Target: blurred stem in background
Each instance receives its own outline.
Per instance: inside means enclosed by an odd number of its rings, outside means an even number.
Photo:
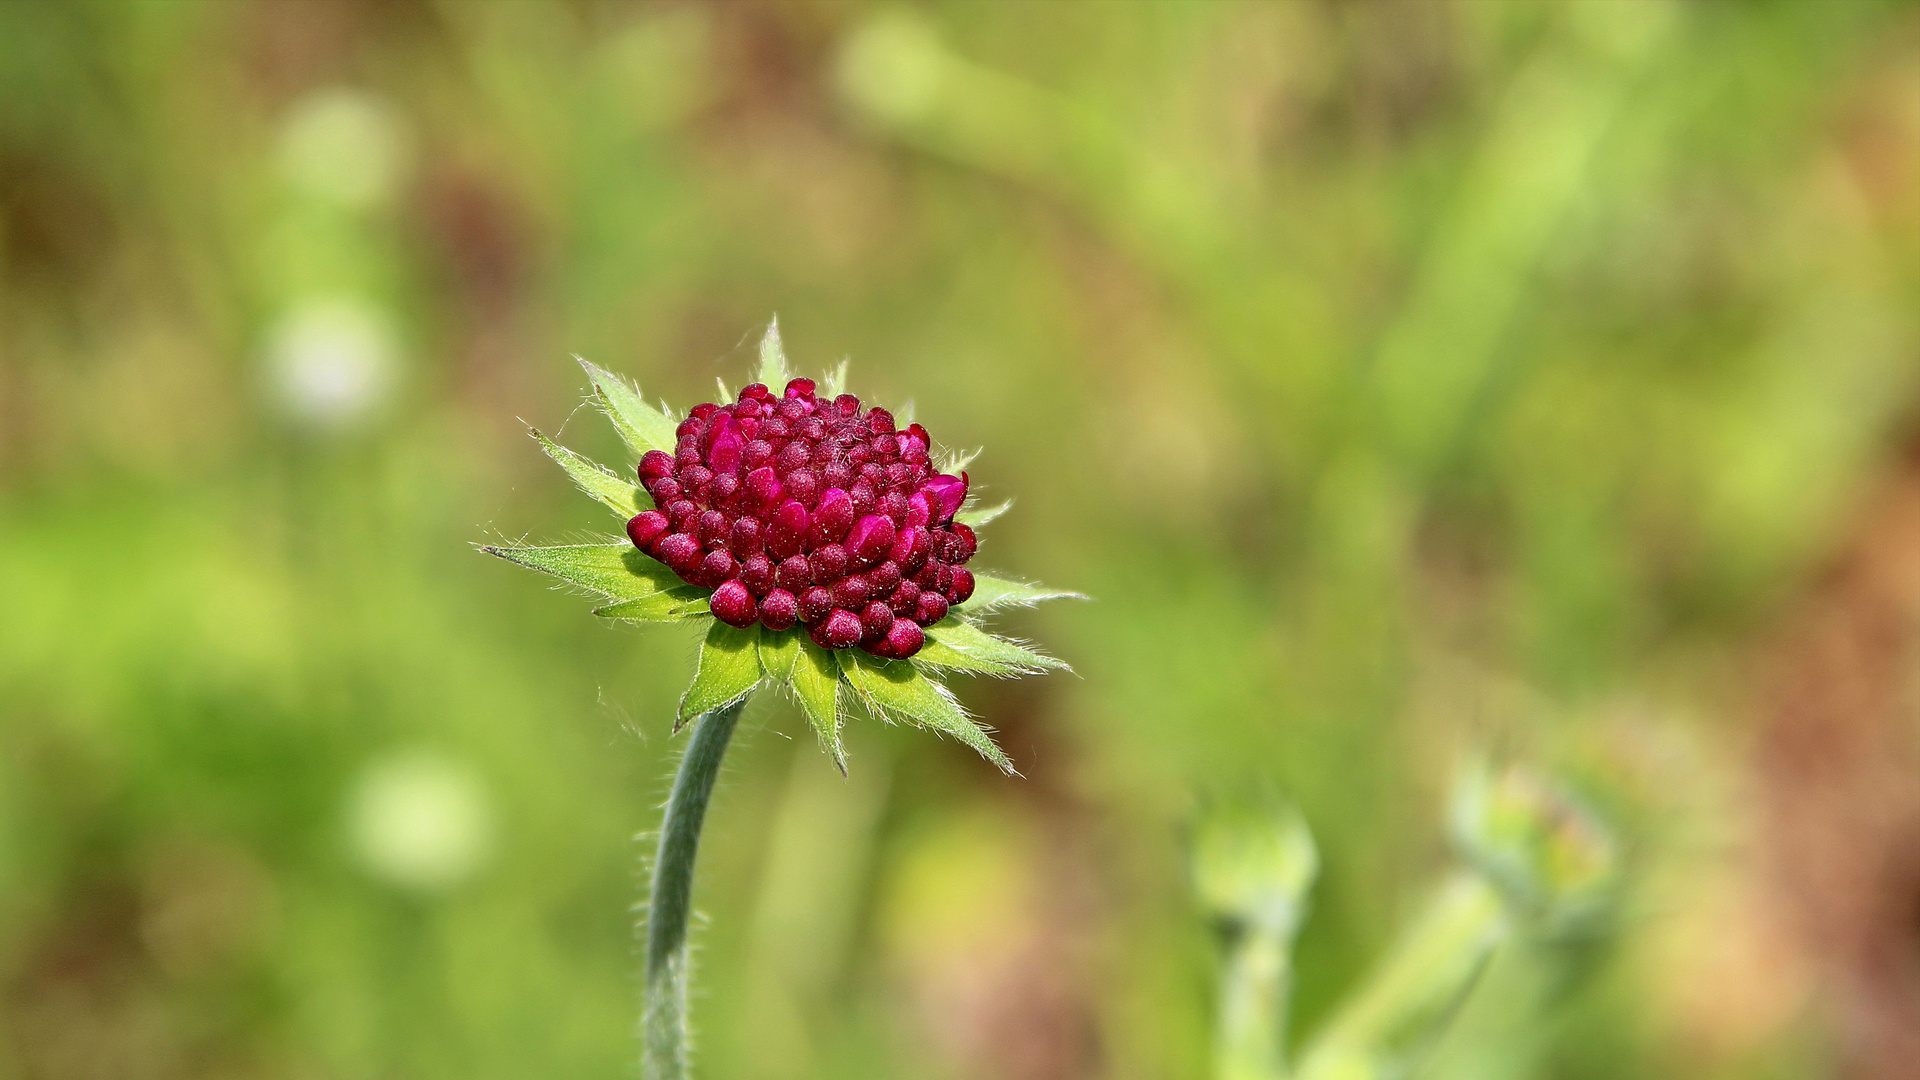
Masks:
[[[1224,950],[1216,1044],[1216,1080],[1372,1080],[1403,1075],[1441,1038],[1497,951],[1511,944],[1546,944],[1591,921],[1611,900],[1615,861],[1611,837],[1565,793],[1519,768],[1495,775],[1476,765],[1458,783],[1451,810],[1453,841],[1467,865],[1452,874],[1384,959],[1335,1012],[1301,1055],[1299,1070],[1290,1072],[1284,1045],[1292,947],[1318,867],[1312,836],[1296,810],[1270,802],[1261,807],[1216,808],[1203,823],[1194,850],[1194,883],[1203,909],[1222,931]]]
[[[690,961],[687,933],[693,872],[706,811],[727,747],[750,694],[697,719],[672,787],[661,828],[648,904],[643,1025],[643,1077],[647,1080],[680,1080],[688,1075],[688,1033],[687,1014]]]
[[[1268,802],[1260,806],[1217,809],[1203,824],[1195,844],[1194,883],[1203,905],[1221,937],[1225,952],[1216,1036],[1216,1080],[1263,1080],[1286,1075],[1284,1036],[1292,978],[1291,955],[1293,941],[1306,910],[1306,895],[1318,871],[1318,857],[1311,835],[1297,811]]]

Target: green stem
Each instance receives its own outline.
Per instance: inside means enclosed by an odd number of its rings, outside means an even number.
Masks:
[[[1227,954],[1222,980],[1219,1022],[1216,1034],[1216,1080],[1284,1080],[1287,1074],[1283,1039],[1291,980],[1289,957],[1293,933],[1291,925],[1251,924],[1241,927]]]
[[[689,1074],[687,1009],[691,967],[687,935],[694,866],[705,813],[727,746],[748,697],[738,700],[697,718],[669,795],[653,867],[646,928],[642,1077],[646,1080],[684,1080]]]
[[[1342,1080],[1391,1076],[1395,1067],[1439,1037],[1496,948],[1511,932],[1509,917],[1498,892],[1477,874],[1461,870],[1441,889],[1400,942],[1351,1000],[1330,1020],[1323,1034],[1310,1047],[1296,1075],[1303,1080]]]

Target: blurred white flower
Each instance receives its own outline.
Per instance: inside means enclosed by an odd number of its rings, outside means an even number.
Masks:
[[[349,836],[356,861],[373,877],[410,890],[426,893],[443,892],[471,878],[487,861],[493,845],[492,815],[484,785],[470,767],[434,752],[414,750],[375,760],[365,768],[350,794],[347,810]]]
[[[291,105],[280,139],[280,164],[287,178],[302,191],[314,197],[355,208],[370,208],[389,201],[397,189],[409,159],[405,129],[391,106],[378,95],[342,86],[314,91]]]
[[[354,298],[316,297],[297,302],[280,320],[270,334],[267,355],[271,391],[281,406],[295,418],[322,428],[347,428],[371,414],[385,399],[394,381],[398,345],[384,313],[366,302]]]

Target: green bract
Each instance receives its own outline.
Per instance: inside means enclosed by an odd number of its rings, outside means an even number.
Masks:
[[[1029,645],[994,635],[981,624],[994,610],[1079,595],[976,571],[973,595],[925,630],[925,645],[909,660],[884,660],[854,648],[830,651],[813,642],[802,625],[776,632],[758,624],[742,630],[718,621],[707,608],[712,589],[694,586],[621,536],[600,543],[553,546],[491,545],[480,550],[556,577],[602,601],[593,614],[630,622],[692,622],[705,633],[695,677],[681,700],[674,728],[743,699],[766,682],[785,686],[796,699],[827,754],[845,771],[840,728],[854,701],[878,719],[911,723],[958,739],[1010,774],[1014,768],[980,723],[966,713],[936,676],[948,670],[1009,677],[1067,667]],[[655,507],[632,468],[647,451],[675,452],[679,422],[670,410],[647,403],[637,389],[619,377],[581,359],[591,385],[590,399],[609,419],[629,450],[628,468],[612,471],[534,431],[532,435],[580,489],[624,520]],[[788,369],[776,322],[761,343],[755,381],[777,391],[788,383]],[[977,530],[1005,512],[1011,503],[977,507],[971,497],[954,518]],[[820,384],[837,395],[846,381],[844,362]],[[974,457],[971,453],[945,456],[946,467],[957,471]]]

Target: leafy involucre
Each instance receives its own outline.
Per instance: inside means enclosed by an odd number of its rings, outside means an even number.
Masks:
[[[790,377],[776,317],[770,324],[759,348],[759,365],[756,380],[777,394],[783,391]]]
[[[681,699],[678,719],[681,724],[745,696],[761,681],[763,670],[758,649],[758,627],[739,629],[715,620],[702,646],[695,679]]]
[[[550,457],[565,469],[580,489],[614,511],[623,521],[641,511],[653,508],[653,501],[634,482],[624,479],[594,462],[558,444],[536,429],[529,428],[530,432]]]
[[[657,409],[646,404],[633,387],[620,378],[583,359],[578,359],[595,387],[597,402],[610,419],[636,459],[650,449],[673,453],[677,442],[676,423]]]
[[[799,646],[789,682],[824,750],[844,775],[847,767],[839,733],[841,713],[839,705],[840,673],[833,655],[795,629],[792,633]]]
[[[804,632],[797,627],[782,631],[772,631],[762,627],[758,644],[762,666],[767,675],[777,680],[785,681],[790,679],[799,653],[798,641]]]
[[[1031,606],[1046,600],[1062,598],[1085,599],[1083,594],[976,573],[974,594],[959,608],[963,614],[980,613],[1007,606]]]
[[[1050,668],[1066,668],[1064,662],[987,633],[963,619],[951,615],[925,629],[927,642],[913,660],[919,664],[1005,676],[1044,672]]]
[[[834,369],[828,372],[821,385],[820,392],[823,397],[830,398],[836,397],[845,392],[846,379],[848,371],[849,361],[843,359]]]
[[[593,614],[600,617],[618,620],[650,622],[672,622],[709,615],[708,601],[702,590],[689,586],[680,586],[640,599],[624,601],[594,609]]]
[[[960,709],[944,686],[932,681],[910,663],[881,661],[857,650],[841,650],[835,655],[849,684],[873,713],[883,717],[890,717],[951,735],[969,746],[1009,775],[1016,773],[1007,758],[986,732]]]
[[[956,519],[974,529],[980,529],[1006,512],[1012,505],[1012,499],[991,506],[971,507],[962,510],[956,514]]]
[[[643,600],[671,590],[688,588],[671,570],[626,543],[537,547],[527,546],[485,546],[482,551],[552,575],[573,584],[616,600]]]

